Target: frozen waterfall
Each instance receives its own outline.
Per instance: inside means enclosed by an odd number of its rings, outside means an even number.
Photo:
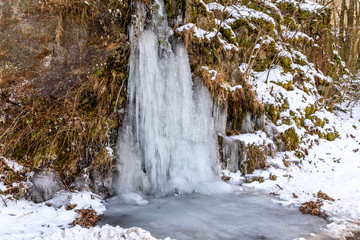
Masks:
[[[175,193],[180,194],[196,192],[208,194],[229,191],[231,187],[217,178],[218,166],[217,139],[214,128],[214,121],[211,113],[212,105],[210,94],[200,81],[193,84],[188,58],[185,47],[173,35],[172,31],[167,25],[162,3],[156,3],[158,12],[153,15],[152,22],[136,34],[140,35],[132,43],[132,56],[130,64],[130,75],[128,85],[128,106],[123,127],[120,131],[117,149],[117,154],[119,173],[119,193],[142,192],[161,196]]]

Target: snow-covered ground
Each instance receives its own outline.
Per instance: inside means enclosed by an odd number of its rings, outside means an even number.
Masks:
[[[97,239],[132,240],[138,239],[155,240],[150,233],[140,228],[134,227],[135,228],[124,229],[118,226],[114,227],[107,225],[100,227],[94,227],[89,229],[78,226],[73,227],[71,223],[73,222],[78,214],[75,211],[76,209],[91,208],[95,210],[98,214],[102,214],[105,210],[104,201],[98,196],[90,192],[77,192],[73,193],[62,191],[54,196],[51,200],[37,204],[27,200],[9,200],[7,195],[1,195],[0,208],[0,239],[9,239],[13,240],[22,239],[51,240],[65,239],[70,240],[93,240]],[[21,170],[20,166],[13,162],[6,160],[9,166],[14,166],[14,169]],[[77,205],[73,210],[66,210],[66,205]],[[0,182],[0,190],[7,190],[2,182]]]
[[[332,141],[328,141],[313,135],[305,135],[302,142],[308,142],[308,154],[304,159],[300,159],[294,155],[294,152],[280,152],[276,154],[275,158],[269,158],[268,162],[270,166],[267,170],[257,170],[246,178],[257,177],[263,177],[265,181],[261,183],[257,181],[243,185],[252,188],[266,190],[267,192],[277,196],[276,202],[280,203],[285,206],[292,205],[299,206],[303,203],[309,201],[315,201],[317,198],[317,194],[320,190],[336,201],[323,201],[324,205],[322,208],[328,215],[329,224],[324,230],[339,239],[349,232],[359,230],[360,224],[360,132],[360,103],[345,113],[341,111],[337,111],[333,113],[325,112],[326,117],[335,127],[340,137]],[[244,178],[238,173],[236,174],[232,173],[230,182],[235,183],[242,182]],[[270,178],[270,176],[275,176],[276,180]]]

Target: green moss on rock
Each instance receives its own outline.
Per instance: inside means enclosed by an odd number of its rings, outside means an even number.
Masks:
[[[227,28],[220,27],[220,32],[227,42],[228,42],[235,45],[236,43],[237,45],[237,41],[236,39],[233,35],[231,29]]]
[[[298,147],[300,141],[298,136],[296,133],[294,128],[290,128],[283,133],[281,133],[281,138],[283,142],[285,145],[285,150],[287,151],[296,150]]]
[[[305,112],[305,117],[308,118],[309,118],[310,114],[311,116],[315,111],[315,107],[312,103],[310,106],[306,107]]]

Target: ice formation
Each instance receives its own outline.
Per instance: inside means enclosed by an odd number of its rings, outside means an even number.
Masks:
[[[138,192],[157,195],[180,194],[196,192],[211,194],[221,191],[228,191],[230,186],[220,181],[216,176],[218,171],[216,134],[214,128],[214,120],[211,113],[212,103],[209,92],[200,82],[193,84],[188,57],[186,50],[182,43],[173,36],[172,30],[168,27],[163,4],[158,1],[155,5],[157,10],[153,15],[152,22],[143,29],[144,21],[138,20],[138,26],[133,26],[132,56],[130,66],[130,74],[128,86],[128,94],[129,100],[127,114],[124,120],[124,126],[120,133],[117,150],[119,166],[119,194]]]

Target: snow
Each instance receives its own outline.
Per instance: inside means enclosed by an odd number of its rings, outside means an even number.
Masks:
[[[249,133],[237,135],[231,136],[231,138],[239,140],[243,142],[244,142],[245,145],[250,145],[254,144],[256,146],[264,145],[264,143],[272,143],[272,141],[267,138],[266,133],[261,131],[258,131],[254,133]]]
[[[231,92],[238,90],[236,89],[241,89],[242,87],[242,85],[238,85],[232,86],[228,83],[222,83],[221,86],[222,87],[225,89],[227,89]]]
[[[77,217],[76,209],[91,208],[95,210],[98,214],[102,214],[105,210],[104,201],[98,196],[90,192],[78,192],[72,193],[63,191],[56,194],[53,199],[43,203],[36,204],[30,201],[24,200],[9,200],[5,204],[0,206],[0,226],[1,224],[0,233],[1,238],[14,240],[21,239],[48,240],[57,240],[61,239],[72,240],[87,239],[85,240],[110,239],[133,240],[141,239],[154,240],[157,238],[152,237],[150,233],[145,230],[136,227],[125,229],[118,226],[114,227],[107,225],[100,227],[96,226],[89,229],[83,228],[79,226],[72,227],[71,223]],[[73,204],[77,206],[74,209],[69,211],[64,208],[68,204]]]
[[[253,19],[251,18],[257,19],[261,19],[265,21],[269,22],[275,25],[275,20],[271,17],[263,12],[252,9],[247,7],[240,4],[236,4],[231,6],[226,6],[226,7],[218,3],[212,2],[205,5],[208,11],[220,10],[221,11],[227,12],[232,16],[232,20],[231,18],[225,21],[229,23],[232,22],[236,19]]]
[[[197,26],[192,23],[189,23],[177,28],[177,31],[181,32],[185,30],[188,31],[192,30],[195,37],[200,38],[198,39],[203,39],[205,38],[210,41],[211,39],[211,38],[215,37],[215,32],[209,32],[197,27]]]
[[[3,159],[9,167],[10,167],[15,171],[20,171],[24,168],[22,166],[14,161],[10,160],[0,156],[0,159]]]
[[[315,12],[313,11],[318,11],[324,9],[324,6],[321,5],[317,3],[307,0],[303,1],[305,2],[299,4],[301,10]]]
[[[313,41],[314,43],[314,39],[311,37],[310,37],[306,34],[302,32],[298,31],[288,31],[284,30],[282,34],[285,39],[295,39],[297,40],[301,38],[304,38],[310,41]]]
[[[324,209],[329,216],[329,223],[324,230],[333,236],[340,239],[346,234],[359,228],[358,224],[360,217],[360,188],[358,187],[360,184],[360,131],[356,130],[360,128],[360,103],[353,108],[353,114],[350,118],[350,110],[346,113],[340,112],[331,113],[324,110],[316,113],[319,118],[324,118],[329,119],[329,126],[335,126],[340,136],[333,141],[329,141],[322,139],[315,135],[304,135],[303,142],[307,143],[309,154],[302,160],[296,157],[293,152],[283,152],[277,153],[274,159],[269,158],[268,162],[272,166],[265,170],[257,170],[249,176],[262,176],[266,181],[262,183],[254,182],[244,185],[248,187],[278,194],[278,199],[274,201],[285,206],[299,206],[304,202],[316,200],[316,195],[320,190],[336,200],[334,202],[328,201],[324,201],[323,211]],[[236,182],[242,179],[240,176],[236,176],[236,172],[229,175]],[[284,159],[292,163],[288,168],[283,163]],[[274,175],[278,178],[274,181],[269,180],[270,175]],[[294,198],[293,193],[297,194],[298,198]]]
[[[49,207],[44,203],[36,204],[26,200],[17,200],[19,201],[11,200],[6,202],[6,207],[4,204],[0,209],[0,213],[2,217],[0,219],[0,224],[2,227],[0,230],[0,236],[3,236],[9,239],[22,239],[24,238],[31,239],[38,236],[42,236],[50,233],[60,228],[69,227],[69,225],[75,218],[77,214],[74,210],[69,211],[65,210],[65,204],[77,204],[76,209],[80,209],[86,207],[92,207],[97,213],[101,214],[105,209],[105,208],[98,196],[94,195],[89,192],[80,192],[76,193],[60,192],[53,199],[48,201],[49,204],[53,203],[53,206]]]
[[[262,72],[253,72],[253,82],[254,90],[257,94],[260,101],[264,103],[271,104],[277,106],[281,106],[286,99],[289,105],[289,110],[294,112],[303,111],[308,106],[315,103],[317,99],[317,95],[310,95],[301,90],[294,85],[292,91],[288,91],[280,85],[282,84],[286,84],[293,81],[293,75],[289,73],[284,73],[282,67],[277,66],[273,68],[266,70]],[[314,88],[312,85],[310,89]]]
[[[73,240],[71,239],[78,240],[110,240],[108,239],[117,240],[156,240],[156,238],[152,237],[150,233],[143,229],[135,227],[125,229],[118,226],[114,227],[107,225],[100,227],[97,226],[90,229],[82,228],[79,226],[75,226],[75,227],[62,230],[59,229],[50,235],[42,238],[36,238],[33,240],[55,240],[62,239]],[[166,238],[165,240],[170,240],[170,238]]]
[[[205,39],[209,41],[213,38],[217,36],[220,42],[223,46],[225,50],[230,50],[235,49],[235,51],[238,51],[238,48],[233,44],[231,44],[224,40],[220,38],[220,35],[222,34],[216,34],[218,31],[215,29],[212,30],[214,31],[206,31],[198,27],[194,24],[192,23],[188,23],[176,29],[178,32],[187,31],[192,31],[194,36],[200,39],[201,40]]]
[[[107,151],[109,156],[112,157],[114,156],[114,150],[109,146],[105,148]]]
[[[212,81],[216,80],[217,75],[218,73],[217,71],[213,69],[208,69],[210,68],[206,66],[202,66],[201,68],[207,70],[209,74],[210,77],[211,75],[211,79]]]
[[[299,6],[300,9],[304,11],[308,11],[313,12],[318,11],[325,8],[325,7],[317,3],[313,2],[309,0],[304,0],[303,2],[299,2],[294,0],[278,0],[277,3],[284,2],[290,3],[296,6]]]

